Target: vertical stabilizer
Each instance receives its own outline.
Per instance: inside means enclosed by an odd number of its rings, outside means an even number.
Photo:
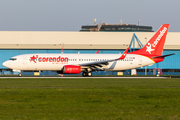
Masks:
[[[163,24],[155,34],[142,49],[132,52],[128,53],[131,54],[137,54],[151,56],[158,56],[162,55],[163,50],[165,41],[166,39],[167,31],[168,33],[169,24]]]

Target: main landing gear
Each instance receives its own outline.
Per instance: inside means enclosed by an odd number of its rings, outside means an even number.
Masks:
[[[83,72],[82,75],[84,77],[91,77],[92,76],[92,72]]]

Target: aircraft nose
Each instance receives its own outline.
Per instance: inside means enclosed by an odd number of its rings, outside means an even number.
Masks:
[[[9,61],[5,61],[4,63],[3,61],[3,66],[8,67],[9,65]]]

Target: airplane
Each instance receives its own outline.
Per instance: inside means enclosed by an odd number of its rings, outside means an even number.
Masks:
[[[174,53],[165,55],[162,55],[164,45],[169,26],[169,24],[163,24],[159,29],[143,48],[140,49],[135,51],[129,52],[128,53],[129,49],[128,47],[123,54],[63,54],[50,54],[52,53],[46,54],[36,54],[38,53],[32,54],[26,54],[15,56],[4,62],[3,65],[4,66],[13,70],[13,71],[17,71],[20,73],[17,75],[22,76],[21,71],[53,71],[57,71],[58,74],[80,74],[82,71],[82,76],[92,76],[92,72],[95,71],[119,71],[137,68],[150,65],[163,61],[165,57],[172,55],[174,55]]]

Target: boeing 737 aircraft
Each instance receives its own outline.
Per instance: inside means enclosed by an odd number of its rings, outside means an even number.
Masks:
[[[169,56],[174,54],[162,55],[162,54],[165,41],[169,26],[169,24],[163,24],[160,28],[144,47],[138,50],[132,52],[128,52],[129,48],[127,48],[123,54],[36,54],[38,53],[32,54],[25,54],[16,56],[11,58],[3,63],[3,66],[19,72],[19,76],[21,76],[21,71],[45,71],[47,70],[56,71],[60,74],[80,74],[82,71],[82,76],[92,76],[92,72],[95,71],[118,71],[132,69],[150,65],[163,61],[165,57]]]

